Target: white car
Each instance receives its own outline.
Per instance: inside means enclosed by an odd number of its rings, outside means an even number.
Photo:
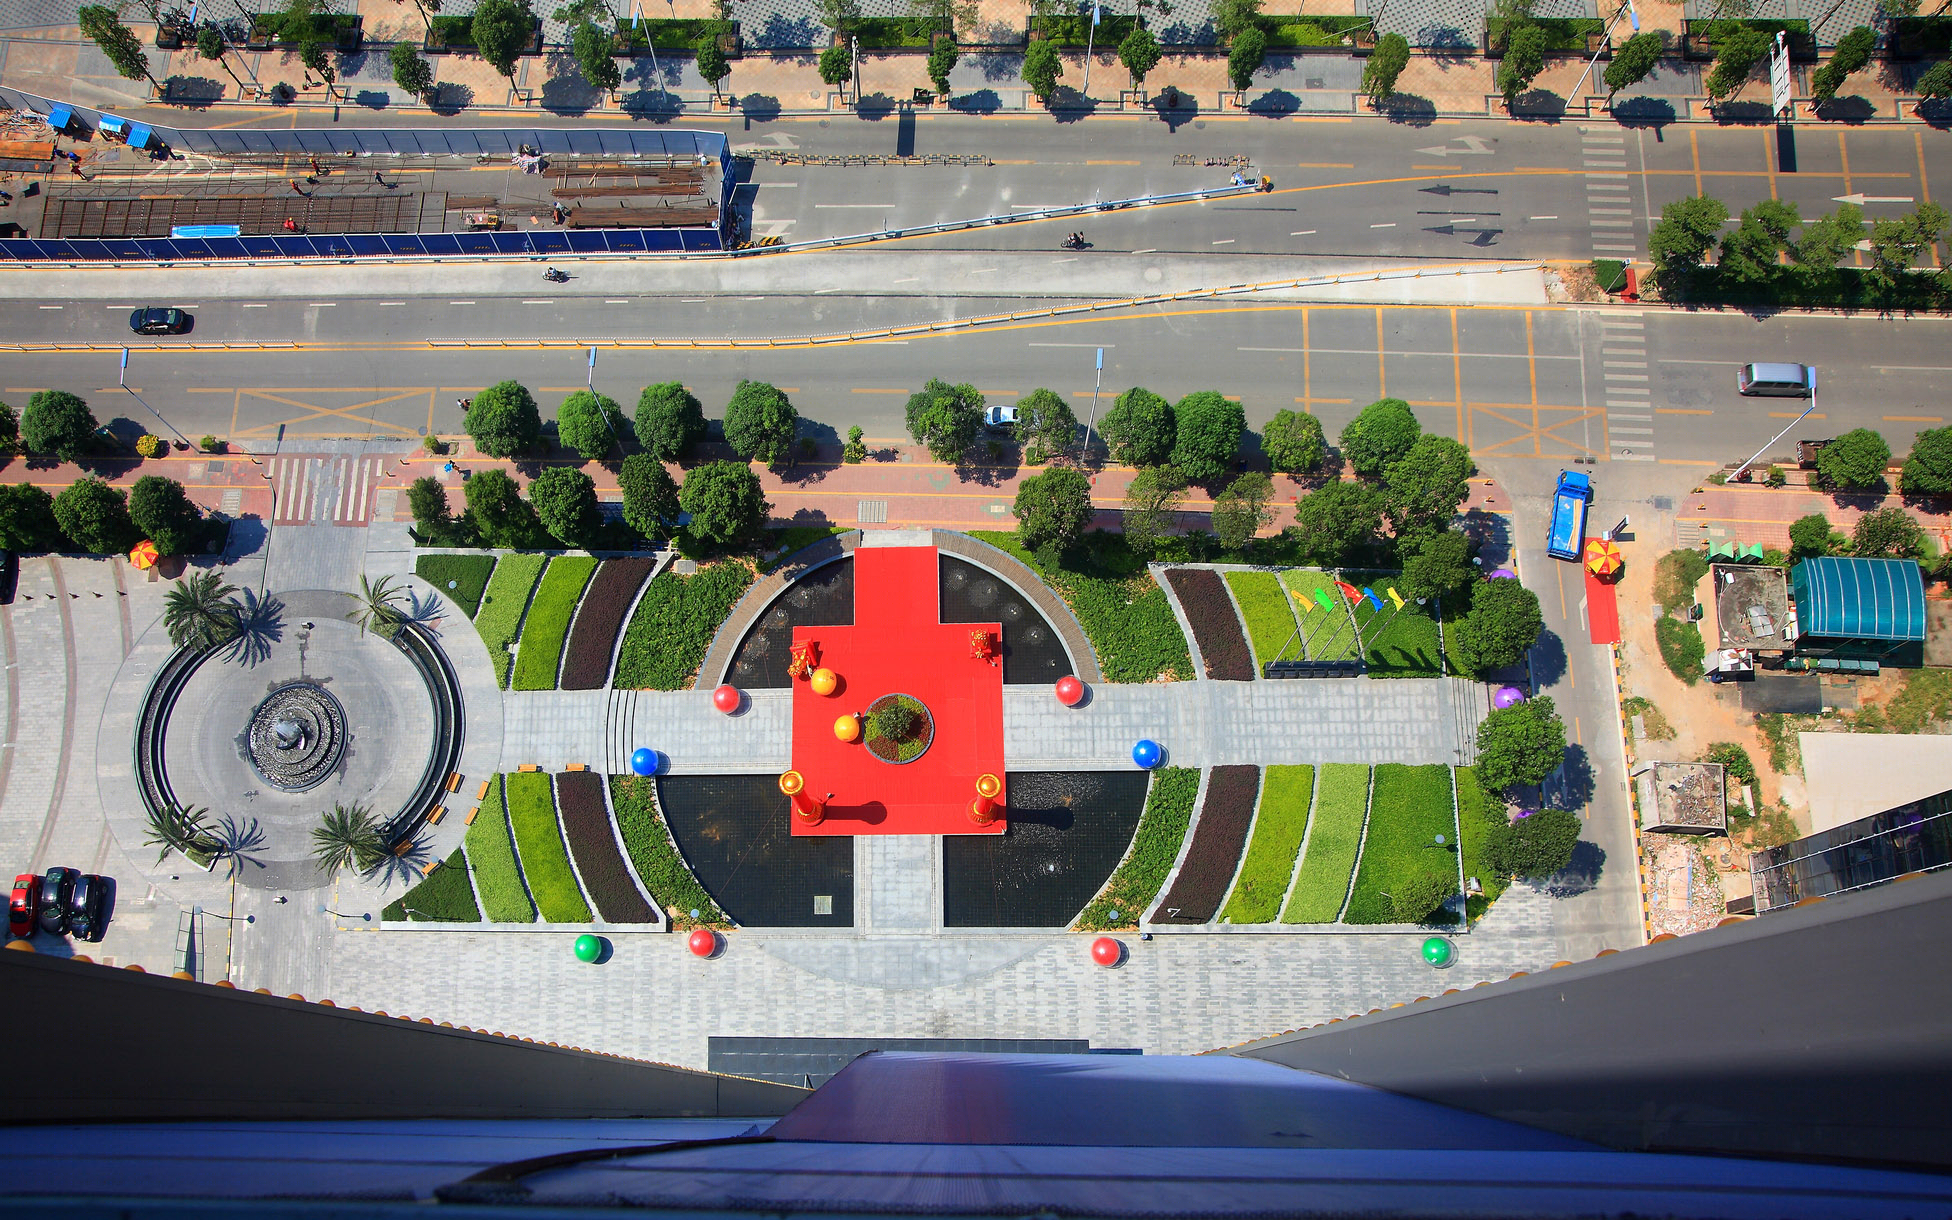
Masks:
[[[992,404],[987,408],[984,418],[986,426],[995,429],[1008,429],[1016,424],[1018,417],[1018,408],[1013,405]]]

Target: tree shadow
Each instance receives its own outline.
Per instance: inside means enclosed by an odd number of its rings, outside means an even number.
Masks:
[[[241,823],[232,815],[226,813],[208,833],[226,869],[226,877],[235,878],[246,864],[261,869],[265,867],[264,862],[250,853],[261,848],[265,840],[265,834],[257,818],[250,818]]]
[[[1046,108],[1058,124],[1075,123],[1094,114],[1101,105],[1097,100],[1086,96],[1074,87],[1060,84],[1053,92],[1052,96],[1046,104]]]
[[[382,90],[368,90],[362,89],[351,98],[352,105],[374,110],[385,109],[391,102],[391,95]]]
[[[1175,88],[1169,92],[1163,91],[1149,103],[1171,134],[1185,124],[1201,117],[1201,109],[1197,101],[1190,95]]]
[[[871,121],[880,121],[895,113],[898,107],[897,100],[881,91],[875,94],[863,96],[855,101],[853,108],[858,118]]]
[[[1542,690],[1556,683],[1566,675],[1568,660],[1564,641],[1548,627],[1541,634],[1529,653],[1530,667],[1534,689]]]
[[[993,114],[999,110],[1001,104],[999,95],[993,89],[983,89],[950,97],[948,104],[949,109],[954,112],[972,114]]]
[[[1488,570],[1508,565],[1511,558],[1510,518],[1505,514],[1488,512],[1474,508],[1464,514],[1460,529],[1471,541],[1478,557],[1483,560],[1483,567]]]
[[[961,481],[987,487],[1001,486],[1019,472],[1020,458],[1014,445],[1003,445],[995,454],[990,451],[990,445],[996,443],[980,438],[956,465],[956,476]]]
[[[247,587],[241,591],[241,596],[230,602],[239,632],[226,647],[224,653],[225,659],[238,662],[248,668],[268,659],[272,646],[283,639],[283,603],[274,596],[259,597],[256,591]]]
[[[623,111],[634,118],[645,119],[658,123],[665,123],[678,116],[685,108],[685,102],[675,94],[661,88],[654,89],[644,88],[623,96],[620,104]]]
[[[1861,125],[1878,117],[1877,107],[1870,101],[1860,96],[1853,95],[1846,97],[1834,97],[1827,102],[1818,105],[1816,111],[1818,117],[1825,122],[1833,122],[1856,126]]]
[[[583,115],[602,101],[603,92],[590,83],[582,74],[573,57],[561,55],[545,56],[550,74],[538,96],[538,103],[542,109],[554,114],[569,115]]]
[[[1279,118],[1295,114],[1301,109],[1301,98],[1285,89],[1273,89],[1253,98],[1244,109],[1249,113],[1261,117]]]
[[[1584,745],[1574,742],[1568,745],[1561,766],[1544,784],[1546,802],[1550,807],[1576,812],[1590,804],[1596,791],[1596,779],[1590,756]]]
[[[1434,102],[1418,95],[1404,93],[1395,93],[1378,107],[1378,111],[1390,122],[1414,128],[1428,127],[1436,121],[1437,112]]]
[[[433,113],[445,116],[454,116],[474,103],[474,94],[471,86],[450,82],[437,82],[430,90],[428,96],[428,106]]]
[[[1928,125],[1940,130],[1952,129],[1952,99],[1932,99],[1919,103],[1915,108],[1915,113]]]
[[[1570,861],[1566,867],[1543,883],[1541,888],[1553,898],[1569,898],[1587,892],[1596,886],[1602,874],[1606,860],[1606,852],[1598,844],[1582,839],[1575,843]]]
[[[981,65],[984,80],[994,82],[1015,81],[1020,80],[1023,60],[1023,54],[1007,54],[987,55],[982,58]]]
[[[749,40],[748,45],[757,50],[770,51],[811,50],[816,48],[824,29],[812,16],[790,19],[775,11],[755,30],[749,32],[741,25],[742,35]]]
[[[165,79],[161,85],[161,100],[168,104],[191,109],[205,109],[222,99],[225,84],[213,78],[181,75],[175,75]]]
[[[1769,103],[1760,101],[1730,101],[1711,105],[1710,110],[1714,121],[1719,125],[1739,126],[1772,125],[1776,122],[1775,113]]]
[[[1536,121],[1556,123],[1564,119],[1567,107],[1566,99],[1551,91],[1541,88],[1528,90],[1516,96],[1508,109],[1510,116],[1521,121]]]
[[[782,104],[777,97],[759,93],[750,93],[736,100],[746,118],[748,130],[752,121],[767,122],[777,119],[782,112]]]
[[[1467,64],[1476,58],[1477,47],[1475,41],[1459,27],[1450,25],[1428,25],[1418,29],[1410,41],[1413,47],[1422,49],[1442,66],[1453,67]]]
[[[363,874],[370,880],[376,880],[384,886],[397,881],[404,885],[414,883],[423,875],[424,867],[431,859],[430,848],[425,836],[417,834],[392,846]]]
[[[246,514],[234,520],[230,524],[223,554],[227,559],[234,560],[243,556],[256,553],[266,544],[269,531],[264,519],[256,514]]]
[[[1678,120],[1678,115],[1672,102],[1666,98],[1656,97],[1634,97],[1614,104],[1610,110],[1615,122],[1623,127],[1659,129]]]

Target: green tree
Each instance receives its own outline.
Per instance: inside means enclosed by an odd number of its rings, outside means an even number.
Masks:
[[[1652,277],[1665,294],[1682,290],[1699,271],[1702,260],[1718,239],[1729,214],[1726,206],[1721,201],[1704,196],[1694,196],[1663,204],[1662,218],[1650,231],[1648,249],[1653,266]]]
[[[1399,33],[1387,33],[1378,38],[1365,66],[1360,89],[1377,107],[1387,102],[1395,95],[1396,82],[1410,61],[1411,48],[1406,38]]]
[[[621,450],[624,440],[631,435],[631,425],[618,403],[610,397],[586,389],[571,393],[558,408],[558,438],[562,445],[577,453],[586,460],[600,460],[614,448]]]
[[[1384,398],[1370,404],[1344,427],[1339,437],[1342,456],[1357,474],[1372,477],[1381,476],[1397,461],[1407,454],[1421,434],[1420,426],[1408,404],[1401,399]]]
[[[516,70],[516,61],[532,44],[534,36],[534,16],[527,3],[520,0],[480,0],[471,19],[471,34],[479,55],[512,81]]]
[[[464,418],[464,428],[482,454],[504,459],[535,448],[540,440],[541,424],[538,406],[529,390],[515,380],[504,380],[477,393]],[[499,3],[505,0],[487,0],[491,3]]]
[[[1023,59],[1020,75],[1040,103],[1048,102],[1063,74],[1063,68],[1056,44],[1048,40],[1030,42]]]
[[[1421,923],[1459,891],[1455,871],[1449,870],[1424,869],[1396,882],[1389,896],[1392,915],[1400,923]]]
[[[818,60],[818,71],[822,80],[831,87],[840,87],[850,79],[853,73],[852,55],[848,44],[843,42],[822,50]]]
[[[1518,94],[1526,90],[1544,67],[1544,56],[1547,44],[1547,34],[1542,26],[1528,24],[1509,30],[1505,54],[1496,73],[1496,83],[1509,110]]]
[[[162,555],[180,555],[199,549],[204,528],[201,512],[188,497],[181,483],[163,476],[147,475],[138,478],[130,490],[128,508],[133,525],[151,541]]]
[[[1792,556],[1796,558],[1820,557],[1830,554],[1835,548],[1836,535],[1828,518],[1818,512],[1800,517],[1791,524],[1789,531],[1792,547]]]
[[[612,54],[615,38],[613,30],[587,19],[577,23],[570,32],[572,51],[585,79],[592,87],[609,92],[616,90],[621,84],[621,73]]]
[[[388,855],[378,819],[371,810],[358,804],[349,805],[335,804],[333,809],[322,815],[320,824],[311,831],[313,857],[321,872],[331,874],[349,866],[362,873],[374,871]]]
[[[1657,65],[1664,50],[1664,39],[1660,33],[1649,31],[1633,35],[1621,44],[1603,75],[1603,81],[1609,91],[1609,97],[1645,79]]]
[[[406,590],[393,586],[391,577],[381,577],[375,582],[362,573],[360,577],[360,591],[353,595],[356,605],[345,617],[357,625],[362,635],[368,633],[387,639],[396,637],[409,618],[402,606],[407,597]]]
[[[1910,216],[1893,219],[1882,219],[1873,223],[1870,236],[1872,263],[1870,277],[1887,291],[1907,274],[1922,254],[1936,246],[1952,216],[1934,202],[1920,205]]]
[[[728,405],[723,424],[725,438],[737,455],[744,459],[762,461],[771,467],[790,458],[798,421],[797,413],[785,394],[770,383],[741,379]]]
[[[1183,397],[1172,409],[1175,437],[1169,460],[1191,483],[1210,483],[1222,477],[1235,465],[1245,424],[1243,407],[1211,390],[1193,392]]]
[[[1838,39],[1830,59],[1814,72],[1811,79],[1812,99],[1814,103],[1820,105],[1834,99],[1838,89],[1849,75],[1863,68],[1869,61],[1876,42],[1876,33],[1869,26],[1857,26]]]
[[[715,97],[719,96],[721,83],[730,75],[730,63],[716,35],[709,35],[698,40],[695,46],[696,55],[695,64],[699,73],[709,83]]]
[[[1273,519],[1268,506],[1273,492],[1271,478],[1263,472],[1253,471],[1240,475],[1216,499],[1211,515],[1215,535],[1223,549],[1238,553],[1251,543],[1258,531]]]
[[[1791,257],[1799,266],[1811,271],[1830,271],[1851,254],[1863,234],[1864,219],[1862,209],[1846,202],[1834,212],[1804,224],[1800,236],[1790,249]]]
[[[482,543],[487,546],[514,549],[533,548],[543,545],[546,538],[532,506],[521,496],[519,487],[506,471],[496,469],[479,471],[464,483],[464,490],[468,515]]]
[[[228,599],[237,589],[222,581],[215,572],[194,573],[175,582],[165,596],[163,624],[174,647],[201,649],[216,647],[235,637],[240,629],[235,604]]]
[[[909,398],[905,410],[905,422],[912,440],[927,446],[935,461],[952,464],[960,463],[973,445],[983,425],[985,403],[981,392],[968,383],[952,385],[932,377],[920,391]]]
[[[1863,489],[1882,485],[1891,454],[1888,445],[1880,434],[1870,429],[1858,427],[1835,438],[1818,453],[1816,463],[1817,474],[1824,483],[1838,489]]]
[[[1791,201],[1764,200],[1741,213],[1739,228],[1722,239],[1719,271],[1739,283],[1758,284],[1773,278],[1777,273],[1779,256],[1791,243],[1791,230],[1801,224],[1797,206]]]
[[[1494,710],[1480,723],[1477,736],[1478,754],[1476,765],[1478,779],[1485,789],[1500,794],[1519,788],[1535,786],[1554,772],[1563,761],[1567,743],[1565,729],[1550,697],[1537,696],[1508,708]]]
[[[100,5],[86,5],[78,10],[80,32],[95,42],[122,78],[131,80],[154,79],[150,74],[148,60],[140,41],[131,29],[120,22],[116,8]]]
[[[870,718],[870,726],[874,736],[897,742],[905,741],[915,729],[919,720],[913,708],[900,699],[896,699],[874,710]]]
[[[1047,545],[1053,545],[1060,551],[1069,548],[1081,538],[1093,519],[1089,480],[1081,471],[1070,467],[1055,467],[1020,481],[1012,510],[1017,519],[1020,544],[1027,550],[1035,551]]]
[[[158,865],[165,861],[171,851],[176,851],[193,860],[193,854],[207,857],[216,854],[217,845],[211,833],[207,808],[192,808],[172,803],[161,808],[152,808],[147,811],[147,829],[144,846],[159,846]]]
[[[1282,408],[1262,431],[1262,444],[1274,472],[1313,476],[1322,472],[1327,456],[1327,446],[1323,427],[1319,418],[1311,414]]]
[[[945,38],[932,47],[927,57],[926,68],[929,77],[937,93],[947,96],[951,92],[949,77],[959,60],[959,51],[953,39]]]
[[[1456,440],[1433,434],[1420,435],[1402,457],[1388,466],[1382,487],[1393,530],[1401,540],[1444,530],[1469,494],[1469,479],[1478,472],[1467,448]]]
[[[1935,63],[1919,75],[1915,83],[1915,89],[1922,100],[1941,100],[1952,96],[1952,58]]]
[[[758,477],[747,464],[728,461],[714,461],[697,466],[686,475],[679,496],[680,509],[692,515],[687,531],[695,538],[720,547],[737,546],[755,537],[764,526],[772,506],[764,499]]]
[[[414,518],[416,533],[423,545],[461,545],[459,524],[451,512],[446,490],[440,480],[432,476],[424,476],[415,480],[408,488],[409,506]]]
[[[1230,83],[1235,91],[1243,92],[1250,87],[1254,75],[1262,66],[1265,61],[1267,49],[1267,34],[1256,25],[1233,36],[1227,60],[1227,70]]]
[[[594,538],[601,524],[601,514],[592,477],[578,468],[558,466],[545,469],[528,485],[529,498],[542,525],[555,538],[571,546],[587,546]]]
[[[0,459],[12,454],[18,450],[20,441],[19,424],[19,416],[11,405],[0,401]]]
[[[196,47],[199,57],[205,61],[216,62],[241,88],[242,84],[223,56],[227,46],[222,30],[215,23],[205,22],[198,28],[196,38]]]
[[[318,75],[328,88],[328,97],[332,96],[331,87],[336,80],[336,70],[333,62],[331,49],[314,35],[308,34],[298,50],[302,65],[310,72]]]
[[[1864,514],[1857,522],[1852,532],[1851,547],[1854,555],[1869,558],[1917,558],[1924,553],[1925,539],[1923,531],[1904,509],[1894,505]]]
[[[1052,390],[1039,388],[1020,399],[1014,434],[1024,453],[1024,461],[1031,465],[1039,465],[1053,458],[1068,455],[1078,441],[1076,416],[1066,401]]]
[[[669,537],[681,511],[677,485],[663,463],[653,453],[630,454],[622,463],[620,478],[623,517],[629,526],[649,538]]]
[[[1292,533],[1301,550],[1312,564],[1327,567],[1342,567],[1376,544],[1381,530],[1384,507],[1381,493],[1369,484],[1333,480],[1302,497],[1296,505],[1296,523]]]
[[[1120,395],[1102,421],[1101,430],[1113,461],[1134,466],[1154,465],[1165,461],[1175,442],[1176,432],[1171,405],[1162,397],[1141,387],[1134,387]]]
[[[1520,876],[1543,881],[1569,866],[1580,835],[1580,819],[1569,811],[1545,809],[1507,824],[1494,824],[1484,843],[1483,857],[1488,868],[1500,876]]]
[[[839,41],[844,43],[848,35],[858,28],[863,15],[859,0],[816,0],[815,9],[817,20],[824,26],[840,37]]]
[[[975,0],[910,0],[906,28],[912,36],[937,38],[937,46],[952,42],[958,27],[969,28],[979,19],[979,8]]]
[[[1723,27],[1720,36],[1714,39],[1716,58],[1712,69],[1705,80],[1705,89],[1712,102],[1728,100],[1746,84],[1756,64],[1770,54],[1771,38],[1761,30],[1730,21]]]
[[[1486,581],[1474,587],[1469,614],[1449,627],[1447,634],[1448,652],[1462,670],[1480,676],[1518,663],[1538,640],[1544,627],[1538,597],[1517,579],[1505,578]]]
[[[16,551],[45,551],[57,548],[60,543],[60,529],[52,512],[53,497],[43,488],[30,483],[0,485],[0,548]]]
[[[1427,534],[1413,552],[1404,558],[1400,591],[1407,597],[1452,599],[1471,586],[1477,575],[1471,560],[1471,541],[1465,534],[1455,529]]]
[[[846,464],[858,464],[866,460],[867,452],[863,439],[864,430],[858,425],[852,425],[848,430],[842,453],[842,461]]]
[[[1148,466],[1140,468],[1128,485],[1122,508],[1122,526],[1128,546],[1142,558],[1151,558],[1159,541],[1174,522],[1184,497],[1186,483],[1179,473],[1170,466]]]
[[[681,462],[687,458],[696,444],[704,439],[708,430],[701,403],[682,383],[674,381],[647,386],[640,395],[635,417],[635,433],[638,443],[650,454],[663,461]]]
[[[19,426],[22,443],[29,454],[56,457],[63,461],[73,461],[93,451],[96,445],[97,422],[83,399],[67,391],[43,390],[33,394],[21,416]]]
[[[1263,6],[1263,0],[1215,0],[1210,9],[1214,22],[1229,39],[1236,40],[1247,31],[1257,28]]]
[[[99,478],[85,477],[65,488],[53,499],[52,510],[63,535],[81,552],[111,554],[128,550],[140,538],[130,518],[124,494]]]
[[[1132,90],[1141,90],[1145,78],[1161,59],[1163,51],[1155,36],[1145,26],[1135,23],[1131,30],[1119,44],[1117,53],[1120,61],[1126,68],[1130,77]]]
[[[1912,448],[1904,464],[1900,479],[1900,487],[1906,494],[1943,494],[1952,491],[1952,427],[1924,430],[1916,435]]]
[[[411,42],[402,41],[394,44],[389,53],[389,59],[395,84],[416,98],[425,97],[434,86],[434,75],[431,67]]]

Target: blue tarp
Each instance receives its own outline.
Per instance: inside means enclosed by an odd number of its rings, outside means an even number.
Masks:
[[[140,123],[131,123],[128,130],[127,141],[128,146],[138,149],[145,149],[150,146],[153,134],[152,129],[147,125]]]
[[[1912,560],[1822,557],[1803,560],[1791,570],[1791,585],[1796,604],[1800,633],[1805,637],[1922,642],[1926,636],[1926,616],[1920,567]]]
[[[48,122],[53,129],[58,132],[65,132],[73,125],[75,117],[73,109],[65,104],[57,104],[52,107],[48,113]]]

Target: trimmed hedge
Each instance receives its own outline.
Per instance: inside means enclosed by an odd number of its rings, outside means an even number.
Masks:
[[[626,631],[613,685],[619,688],[673,690],[688,689],[719,625],[754,579],[750,564],[737,559],[715,563],[690,576],[680,576],[669,570],[658,576],[645,591]]]
[[[594,772],[564,772],[555,777],[562,823],[579,874],[602,919],[614,923],[653,924],[656,917],[632,878],[612,832],[609,811],[604,801],[602,777]]]
[[[383,909],[382,921],[445,922],[480,922],[481,916],[468,875],[467,859],[463,848],[457,848],[440,867]]]
[[[1259,810],[1239,878],[1222,913],[1224,922],[1240,924],[1272,923],[1277,919],[1290,882],[1307,824],[1312,800],[1314,772],[1313,766],[1268,766],[1263,782]]]
[[[510,834],[508,817],[504,807],[503,776],[495,775],[475,821],[469,826],[465,838],[466,851],[475,871],[475,881],[487,919],[493,922],[535,923],[536,911],[523,879]]]
[[[530,596],[546,562],[546,556],[534,554],[506,554],[499,560],[487,584],[480,611],[475,618],[476,626],[485,643],[500,686],[507,689],[512,660],[508,646],[518,636]]]
[[[1252,681],[1255,673],[1238,617],[1218,573],[1210,570],[1173,568],[1166,571],[1165,575],[1180,603],[1186,620],[1192,627],[1209,679],[1225,681]]]
[[[1450,877],[1455,886],[1457,828],[1454,814],[1448,768],[1442,765],[1411,766],[1384,763],[1376,768],[1368,825],[1355,884],[1343,922],[1354,924],[1400,923],[1387,894],[1396,892],[1396,886],[1421,873],[1434,871]],[[1440,849],[1433,842],[1436,835],[1443,834],[1447,845]]]
[[[557,818],[550,774],[539,772],[513,773],[506,777],[507,807],[521,866],[544,922],[588,923],[592,916],[572,871]]]
[[[1259,789],[1259,768],[1250,764],[1212,767],[1193,839],[1170,890],[1160,904],[1156,923],[1203,924],[1211,921],[1240,864]]]
[[[692,873],[669,834],[657,804],[655,780],[649,777],[609,776],[610,795],[621,836],[639,878],[665,912],[674,928],[727,927],[731,924]],[[688,913],[696,908],[701,914],[695,921]]]
[[[1344,599],[1337,589],[1334,577],[1325,572],[1312,569],[1291,569],[1281,572],[1281,582],[1289,592],[1301,625],[1308,660],[1355,660],[1359,656],[1353,624]],[[1324,610],[1314,597],[1314,590],[1325,589],[1335,610]]]
[[[642,584],[654,568],[656,560],[646,557],[630,557],[602,561],[592,578],[570,630],[561,671],[560,688],[567,690],[600,689],[606,685],[620,630]]]
[[[1303,16],[1264,16],[1257,17],[1256,24],[1267,34],[1269,51],[1298,47],[1339,46],[1346,35],[1369,30],[1373,23],[1370,17],[1317,15]]]
[[[473,619],[477,613],[496,561],[493,555],[457,555],[437,554],[420,556],[416,561],[415,574],[425,580]],[[451,580],[456,587],[448,588]]]
[[[1466,912],[1468,920],[1476,921],[1504,891],[1509,883],[1509,877],[1491,875],[1484,860],[1486,842],[1493,829],[1508,822],[1504,806],[1484,791],[1472,767],[1455,768],[1460,848],[1463,854],[1463,870],[1466,876],[1479,878],[1484,893],[1467,897]]]
[[[513,687],[518,690],[554,690],[567,634],[576,606],[598,563],[588,556],[559,556],[550,561],[532,600],[520,634],[520,648],[514,668]]]
[[[1324,763],[1317,787],[1314,809],[1302,862],[1281,921],[1285,923],[1333,923],[1339,918],[1361,848],[1364,819],[1368,801],[1369,767],[1360,764]]]
[[[1075,927],[1089,931],[1136,928],[1170,873],[1190,823],[1193,803],[1198,793],[1199,773],[1198,769],[1166,767],[1154,773],[1151,789],[1129,853],[1099,894],[1078,916]]]
[[[1296,634],[1296,619],[1289,607],[1291,600],[1274,573],[1259,571],[1229,571],[1223,575],[1233,594],[1248,632],[1257,666],[1264,666],[1281,655],[1288,659],[1300,659],[1300,641]]]
[[[1190,679],[1193,675],[1189,648],[1165,593],[1149,573],[1144,562],[1132,554],[1122,535],[1098,531],[1089,535],[1079,548],[1089,572],[1070,567],[1048,570],[1019,545],[1016,533],[971,530],[969,535],[1008,553],[1040,574],[1073,611],[1091,644],[1107,681],[1121,683]]]

